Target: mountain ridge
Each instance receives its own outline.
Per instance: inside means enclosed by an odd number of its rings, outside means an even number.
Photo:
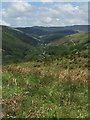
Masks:
[[[50,33],[53,33],[53,32],[60,32],[60,31],[64,31],[64,30],[73,30],[73,31],[84,31],[89,29],[89,25],[73,25],[73,26],[64,26],[64,27],[44,27],[44,26],[32,26],[32,27],[17,27],[17,29],[21,30],[21,31],[24,31],[24,32],[26,31],[27,32],[29,33],[28,30],[30,30],[30,32],[34,33],[34,30],[40,30],[41,32],[44,32],[43,34],[48,34],[48,33],[50,34]],[[38,31],[35,31],[35,32],[38,32]],[[45,33],[45,32],[47,32]],[[40,34],[39,34],[40,35]]]

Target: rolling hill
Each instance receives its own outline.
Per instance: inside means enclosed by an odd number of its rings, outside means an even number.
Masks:
[[[17,30],[18,29],[14,29],[10,27],[2,26],[2,47],[3,59],[3,63],[11,61],[18,61],[20,58],[20,60],[24,59],[23,60],[27,58],[28,54],[29,54],[30,57],[28,58],[31,58],[31,56],[38,56],[37,53],[38,55],[38,51],[35,46],[40,43],[38,42],[40,41],[38,41],[32,37],[29,36],[22,32]]]
[[[55,40],[57,41],[52,42],[49,44],[47,45],[56,46],[62,44],[67,44],[72,43],[70,44],[77,43],[75,44],[83,43],[87,43],[88,41],[88,36],[89,32],[87,31],[83,31],[85,32],[80,32],[72,35],[68,35],[61,39],[62,38]]]
[[[45,44],[47,44],[53,42],[66,36],[69,35],[73,34],[78,33],[77,31],[67,30],[63,30],[61,31],[53,32],[53,33],[46,35],[41,36],[39,37],[40,41],[44,43]]]
[[[89,32],[85,31],[84,32],[80,32],[75,34],[66,36],[63,38],[57,39],[56,41],[49,43],[47,47],[46,46],[47,52],[48,53],[51,55],[58,55],[69,54],[75,52],[73,53],[78,52],[87,51],[88,53],[88,45],[89,41],[88,40],[88,36]]]
[[[2,33],[5,32],[17,38],[26,43],[30,44],[34,46],[38,44],[40,42],[37,40],[38,39],[34,37],[34,38],[26,33],[23,32],[19,30],[12,27],[4,26],[2,26]]]
[[[60,37],[60,39],[68,35],[74,34],[82,31],[87,31],[89,29],[88,25],[73,25],[75,26],[71,26],[59,27],[47,27],[39,26],[27,27],[21,28],[23,27],[19,28],[16,28],[19,30],[31,36],[35,37],[41,41],[41,43],[47,44],[53,41],[55,41],[59,39]]]
[[[23,27],[19,28],[16,28],[19,30],[29,34],[41,36],[44,35],[53,34],[62,32],[61,33],[63,32],[64,35],[64,30],[66,35],[66,32],[69,32],[69,35],[71,31],[71,35],[73,31],[75,34],[75,30],[76,32],[79,31],[84,31],[88,30],[88,25],[73,25],[75,26],[71,26],[59,27],[47,27],[39,26],[27,27],[21,28]]]
[[[20,30],[20,29],[13,28],[11,27],[3,26],[2,29],[2,36],[3,42],[2,46],[3,52],[3,62],[11,61],[26,60],[37,59],[49,56],[58,56],[70,54],[74,52],[74,53],[76,52],[87,51],[88,47],[88,33],[87,31],[83,31],[78,33],[76,31],[68,30],[62,30],[61,32],[59,31],[57,32],[55,27],[55,30],[53,34],[42,35],[44,34],[42,33],[41,32],[42,36],[37,37],[25,32]],[[40,27],[40,29],[42,28],[46,28],[44,27]],[[50,27],[49,31],[50,33],[50,29],[51,29]],[[35,29],[37,28],[36,26]]]

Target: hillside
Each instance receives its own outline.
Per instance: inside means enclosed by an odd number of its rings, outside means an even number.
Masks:
[[[9,34],[10,34],[15,37],[26,43],[30,44],[34,46],[38,44],[39,42],[39,41],[26,33],[23,32],[19,30],[12,27],[4,26],[2,26],[2,34],[3,32],[3,31]]]
[[[59,27],[47,27],[39,26],[27,27],[21,28],[23,27],[19,28],[16,28],[19,30],[29,34],[41,36],[44,35],[53,34],[63,32],[63,34],[65,30],[65,33],[69,31],[70,31],[69,34],[70,34],[71,31],[71,33],[71,35],[73,31],[75,34],[75,30],[76,32],[79,31],[84,31],[88,30],[88,26],[86,25],[73,25],[75,26],[71,26]]]
[[[41,29],[38,27],[27,27],[25,28],[16,28],[19,30],[24,32],[25,33],[29,33],[27,34],[42,36],[40,35],[45,35],[49,34],[49,32],[45,30]]]
[[[88,36],[89,32],[87,31],[82,31],[84,32],[80,32],[72,35],[68,35],[65,37],[61,39],[61,38],[56,39],[56,41],[50,43],[49,45],[57,45],[67,43],[71,41],[72,40],[74,40],[72,41],[76,43],[80,42],[84,42],[88,40]]]
[[[47,35],[39,36],[39,38],[41,41],[42,42],[45,44],[47,44],[55,41],[64,37],[68,35],[71,35],[79,32],[75,31],[69,30],[63,30],[61,31],[56,31],[51,33]]]
[[[61,56],[70,54],[74,52],[74,53],[76,52],[87,51],[88,43],[88,32],[83,31],[83,32],[76,33],[76,31],[66,30],[60,32],[56,32],[52,34],[44,35],[36,37],[34,36],[29,35],[31,34],[25,33],[23,32],[14,28],[4,26],[3,25],[2,30],[3,35],[2,33],[3,42],[2,46],[3,52],[3,63],[10,61],[20,61],[20,60],[24,61],[34,59],[41,59],[53,56]],[[86,52],[85,53],[86,55]]]
[[[74,52],[74,53],[83,51],[87,51],[88,53],[88,41],[89,43],[88,38],[88,32],[87,31],[85,32],[81,32],[71,35],[69,35],[65,37],[58,39],[56,41],[49,43],[47,47],[46,46],[47,52],[48,53],[51,55],[60,55],[69,54]]]
[[[2,48],[3,52],[2,50],[3,56],[3,63],[11,61],[18,61],[19,59],[24,61],[24,59],[29,59],[35,56],[38,56],[39,52],[38,54],[38,51],[35,46],[39,43],[37,40],[29,36],[24,33],[20,32],[22,31],[17,31],[17,30],[10,27],[3,26],[2,29]],[[29,53],[29,57],[28,55]]]
[[[65,35],[65,29],[63,36],[63,31],[58,33],[53,34],[42,35],[42,36],[33,35],[22,32],[19,30],[3,26],[2,36],[3,62],[3,67],[2,72],[3,70],[2,78],[3,82],[2,83],[2,92],[3,96],[2,101],[2,107],[3,111],[2,116],[5,120],[9,118],[12,119],[24,118],[28,119],[35,118],[57,118],[55,119],[64,118],[89,118],[88,109],[89,104],[88,101],[88,46],[89,41],[88,36],[89,32],[85,31],[77,33]],[[58,37],[54,35],[58,34]],[[68,33],[70,32],[66,30]]]
[[[89,114],[88,113],[88,79],[87,81],[88,75],[88,51],[86,45],[87,47],[87,32],[83,32],[70,36],[68,36],[63,39],[59,39],[57,42],[46,45],[47,46],[43,45],[42,48],[38,47],[42,50],[38,55],[40,55],[44,48],[44,59],[38,57],[35,59],[28,59],[28,61],[25,61],[11,64],[7,64],[3,65],[3,77],[2,75],[3,81],[3,117],[6,118],[28,118],[26,119],[35,118],[84,118],[88,118]],[[72,44],[71,39],[72,38],[76,45]],[[75,50],[74,46],[75,47],[78,48],[78,52],[73,50]],[[27,55],[29,56],[32,54],[28,53]],[[35,56],[34,55],[33,53],[31,57]]]
[[[68,35],[74,34],[79,32],[86,31],[89,29],[88,25],[75,25],[73,26],[58,27],[46,27],[40,26],[26,27],[22,28],[24,27],[18,28],[17,29],[29,35],[37,38],[43,43],[47,44],[51,42],[56,41],[57,38],[57,41],[60,37],[60,39]]]

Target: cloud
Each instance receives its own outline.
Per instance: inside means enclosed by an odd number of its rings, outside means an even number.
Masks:
[[[45,2],[43,3],[48,2],[89,2],[89,0],[12,0],[14,1],[10,0],[3,0],[3,2]]]
[[[41,0],[3,0],[3,2],[41,2]]]
[[[53,2],[53,0],[41,0],[41,2],[45,3],[46,2]]]
[[[41,0],[41,2],[89,2],[89,0]],[[39,0],[36,1],[38,2]]]
[[[3,25],[10,26],[10,24],[5,22],[6,21],[0,20],[0,25]]]
[[[12,26],[18,27],[19,26],[39,26],[64,26],[78,24],[87,24],[88,20],[88,4],[86,3],[75,3],[77,4],[66,2],[68,3],[62,3],[58,2],[58,3],[52,2],[40,3],[40,5],[38,6],[31,3],[20,1],[22,2],[15,2],[5,3],[3,4],[7,7],[3,7],[2,12],[2,20],[6,23]]]

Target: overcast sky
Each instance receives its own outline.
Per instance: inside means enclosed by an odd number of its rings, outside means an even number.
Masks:
[[[7,26],[21,27],[38,26],[61,26],[78,25],[83,25],[88,24],[88,2],[44,2],[49,0],[39,0],[43,2],[32,2],[24,1],[24,2],[21,0],[21,2],[3,2],[2,4],[2,8],[0,6],[0,16],[2,15],[2,21],[0,17],[0,23],[0,24],[9,25]],[[2,9],[2,13],[1,10],[1,8]],[[18,0],[14,0],[16,1]]]

